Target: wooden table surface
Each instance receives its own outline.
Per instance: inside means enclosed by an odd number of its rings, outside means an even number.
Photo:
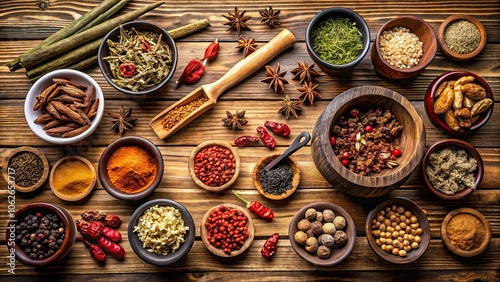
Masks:
[[[24,278],[57,276],[65,281],[101,280],[112,281],[134,280],[161,281],[168,279],[183,281],[271,281],[328,280],[335,279],[365,281],[393,280],[448,281],[499,281],[500,255],[500,180],[500,105],[495,105],[491,120],[482,129],[464,139],[476,147],[484,160],[485,172],[483,182],[469,198],[455,202],[445,202],[432,195],[424,186],[420,168],[416,170],[404,185],[389,195],[408,197],[428,211],[432,236],[428,249],[421,258],[408,265],[396,265],[385,261],[373,252],[367,242],[364,226],[367,213],[382,199],[362,201],[351,198],[339,192],[322,177],[313,162],[310,146],[300,149],[295,155],[301,167],[302,177],[298,190],[285,201],[271,201],[261,196],[253,186],[251,175],[254,166],[260,157],[270,152],[265,146],[238,148],[242,163],[240,176],[231,188],[240,190],[247,199],[260,201],[274,210],[276,217],[271,223],[254,217],[255,240],[249,249],[239,257],[224,259],[212,255],[204,246],[200,238],[200,222],[206,211],[213,206],[223,203],[239,203],[229,190],[219,193],[210,193],[196,186],[189,175],[187,161],[192,149],[203,141],[216,140],[231,142],[239,135],[256,135],[255,128],[268,120],[286,122],[292,129],[291,138],[278,138],[274,152],[283,152],[298,133],[305,131],[312,133],[317,118],[330,101],[345,90],[358,86],[373,85],[389,88],[408,98],[423,120],[426,130],[426,145],[451,137],[432,126],[425,113],[423,98],[429,84],[437,76],[449,70],[467,70],[482,76],[490,85],[495,94],[500,95],[500,6],[498,0],[482,1],[331,1],[290,1],[169,1],[140,18],[170,29],[204,18],[210,19],[211,27],[190,36],[177,40],[179,59],[174,78],[179,76],[189,60],[202,55],[206,46],[217,37],[221,40],[219,57],[207,65],[206,72],[198,83],[175,88],[175,78],[159,91],[146,97],[133,97],[118,92],[107,83],[96,65],[84,70],[101,85],[106,99],[105,112],[116,112],[120,106],[133,107],[133,116],[138,118],[135,128],[124,135],[145,137],[155,143],[163,154],[165,168],[162,182],[151,196],[136,203],[125,202],[109,195],[98,182],[90,197],[83,203],[68,203],[56,198],[47,185],[42,192],[31,198],[16,196],[16,209],[32,202],[49,202],[67,208],[76,219],[82,211],[96,209],[119,214],[125,222],[119,229],[124,236],[122,244],[126,250],[126,259],[122,262],[109,257],[105,266],[99,266],[89,255],[83,244],[77,242],[67,257],[54,265],[38,269],[16,263],[15,275],[8,274],[6,240],[0,237],[0,281],[15,281]],[[271,61],[270,65],[280,64],[290,82],[285,89],[292,99],[298,99],[298,82],[291,80],[291,71],[299,61],[312,62],[307,53],[304,38],[308,21],[322,9],[334,6],[351,8],[363,16],[370,28],[372,41],[382,24],[398,15],[415,15],[423,18],[437,31],[441,22],[451,14],[463,13],[472,15],[481,21],[487,30],[487,44],[480,55],[471,62],[453,62],[438,51],[431,64],[417,77],[402,81],[389,81],[375,73],[368,54],[352,73],[333,76],[325,75],[318,79],[321,98],[312,105],[307,104],[297,120],[276,114],[284,94],[276,94],[259,81],[265,77],[265,69],[261,69],[222,95],[214,108],[166,140],[159,139],[147,125],[152,117],[202,84],[213,82],[243,57],[236,47],[237,31],[226,32],[225,19],[220,15],[233,11],[235,5],[252,17],[248,23],[253,31],[243,31],[242,36],[254,37],[260,47],[286,27],[298,38],[295,46]],[[77,154],[88,158],[96,168],[101,152],[120,135],[109,130],[112,121],[106,113],[98,128],[90,138],[71,146],[54,146],[35,136],[27,125],[23,112],[24,98],[31,85],[23,70],[11,73],[5,65],[11,60],[96,5],[99,0],[79,1],[44,1],[10,0],[0,2],[0,159],[19,146],[33,146],[42,151],[52,165],[63,156]],[[167,267],[149,265],[137,257],[130,247],[126,233],[127,223],[135,208],[143,202],[155,198],[167,198],[175,200],[186,206],[194,218],[196,226],[196,240],[189,254],[183,259]],[[340,205],[353,217],[357,232],[355,249],[346,260],[334,267],[316,267],[305,262],[291,249],[287,227],[294,213],[306,204],[320,200],[330,201]],[[478,209],[490,222],[493,234],[489,247],[482,255],[472,258],[461,258],[448,251],[440,237],[440,226],[447,212],[461,207]],[[221,127],[226,111],[245,110],[248,123],[241,132]],[[281,11],[281,25],[274,29],[260,23],[259,11],[270,6]],[[260,250],[265,240],[274,232],[280,233],[279,249],[272,260],[261,258]],[[0,181],[0,234],[5,234],[7,218],[7,184],[2,177]],[[132,0],[124,10],[135,9],[154,1]],[[46,10],[38,8],[41,1],[50,4]]]

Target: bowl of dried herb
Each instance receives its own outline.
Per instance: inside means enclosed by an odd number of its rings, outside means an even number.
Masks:
[[[160,89],[170,80],[176,70],[178,52],[174,40],[166,30],[161,27],[151,23],[133,21],[121,25],[112,30],[104,37],[98,50],[98,61],[102,74],[109,84],[119,91],[127,94],[136,95],[142,95],[151,93]],[[133,42],[132,46],[128,43]]]
[[[370,44],[370,31],[368,25],[362,17],[351,9],[343,8],[330,8],[322,11],[312,18],[306,30],[306,42],[307,50],[311,58],[319,67],[324,72],[331,75],[341,72],[350,71],[361,62],[368,52]]]
[[[32,147],[23,146],[11,150],[4,160],[2,173],[5,180],[8,184],[9,190],[13,187],[16,191],[26,193],[32,192],[42,187],[49,175],[50,166],[48,161],[44,154],[37,149]]]
[[[443,21],[438,30],[437,37],[437,41],[442,52],[448,57],[456,61],[465,61],[470,60],[477,56],[482,50],[486,44],[486,30],[480,21],[468,15],[462,14],[455,14],[457,15],[452,15]]]

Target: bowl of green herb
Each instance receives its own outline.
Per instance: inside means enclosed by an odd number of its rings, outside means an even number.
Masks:
[[[322,71],[330,75],[351,70],[360,63],[368,52],[370,44],[370,31],[368,25],[362,17],[351,9],[343,8],[330,8],[322,11],[312,18],[306,30],[306,43],[308,52],[313,61],[317,64]]]
[[[177,62],[178,52],[174,41],[167,31],[159,26],[146,22],[128,22],[117,27],[108,33],[103,39],[98,51],[98,62],[102,73],[106,80],[116,89],[127,94],[138,95],[151,93],[163,87],[172,77],[176,67]]]

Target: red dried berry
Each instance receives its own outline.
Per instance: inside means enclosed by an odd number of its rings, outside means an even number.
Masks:
[[[399,149],[393,149],[391,152],[391,154],[397,157],[401,156],[401,150]]]
[[[336,138],[333,136],[330,137],[330,142],[332,146],[335,146],[336,144]]]
[[[348,160],[350,158],[350,154],[348,152],[344,152],[341,156],[341,159],[344,160]]]
[[[342,159],[341,163],[342,165],[347,167],[349,164],[349,160],[347,159]]]
[[[367,133],[371,133],[373,131],[373,127],[370,125],[366,125],[365,128],[365,132]]]

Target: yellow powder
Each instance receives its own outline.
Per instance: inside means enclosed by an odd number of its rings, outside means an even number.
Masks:
[[[89,167],[83,162],[79,160],[70,160],[63,163],[57,167],[54,173],[54,177],[53,181],[55,190],[62,194],[72,196],[80,194],[84,192],[89,186],[91,182],[92,173]]]

